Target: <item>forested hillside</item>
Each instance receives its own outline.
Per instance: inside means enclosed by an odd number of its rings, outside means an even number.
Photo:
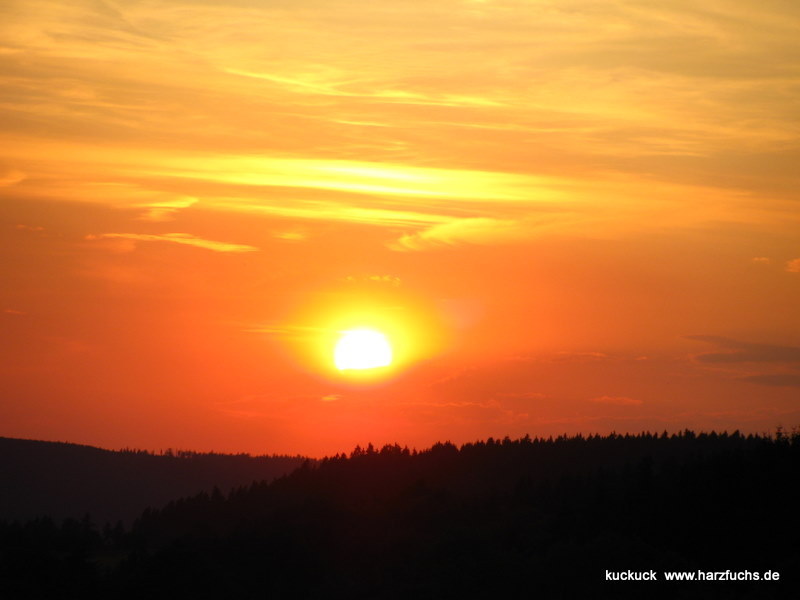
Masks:
[[[148,506],[159,506],[174,498],[210,490],[215,486],[226,490],[256,481],[271,480],[296,468],[304,461],[303,457],[234,455],[169,451],[159,454],[136,450],[111,451],[84,445],[16,439],[0,437],[0,479],[3,489],[0,495],[0,519],[30,519],[41,515],[57,519],[70,518],[81,519],[88,513],[98,525],[123,519],[128,524]]]
[[[161,509],[147,509],[128,531],[93,529],[90,523],[70,522],[66,527],[47,521],[2,525],[3,579],[14,597],[45,597],[55,589],[104,598],[472,598],[505,597],[546,598],[785,598],[796,587],[800,564],[798,530],[800,435],[750,436],[685,431],[678,435],[621,435],[549,439],[489,440],[457,447],[444,442],[420,453],[396,446],[361,449],[306,465],[279,480],[243,486],[226,495],[217,490],[170,502]],[[778,571],[781,581],[664,583],[663,571]],[[652,571],[659,573],[659,582],[605,582],[605,571]]]

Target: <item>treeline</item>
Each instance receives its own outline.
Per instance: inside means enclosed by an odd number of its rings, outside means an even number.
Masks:
[[[277,480],[192,495],[143,512],[128,530],[116,527],[95,528],[89,519],[57,523],[47,520],[0,524],[0,577],[9,598],[61,597],[71,594],[86,598],[431,598],[533,597],[538,598],[784,598],[797,588],[800,559],[798,532],[800,437],[797,431],[770,436],[685,431],[677,435],[651,434],[489,440],[458,446],[445,442],[419,452],[395,445],[370,447],[312,462]],[[658,583],[605,582],[605,571],[779,571],[780,582],[712,582]]]

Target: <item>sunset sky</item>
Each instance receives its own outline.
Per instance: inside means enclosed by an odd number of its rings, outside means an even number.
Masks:
[[[324,455],[372,442],[423,447],[443,439],[461,443],[489,436],[726,429],[761,432],[800,424],[800,4],[791,0],[626,1],[554,0],[292,0],[4,0],[0,10],[0,435],[104,446]],[[380,330],[391,342],[395,363],[370,378],[336,371],[332,351],[340,332],[357,327]]]

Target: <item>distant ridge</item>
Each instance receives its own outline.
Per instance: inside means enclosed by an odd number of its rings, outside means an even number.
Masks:
[[[0,437],[0,481],[3,489],[0,495],[0,520],[24,520],[45,515],[56,519],[83,518],[87,513],[96,524],[121,520],[127,523],[149,506],[159,506],[177,497],[209,491],[216,487],[224,491],[256,481],[272,480],[299,467],[307,459],[299,456],[259,456],[167,451],[162,455],[140,450],[110,450],[79,444]]]
[[[396,445],[365,448],[311,462],[274,481],[242,486],[225,495],[219,491],[204,492],[145,510],[128,528],[97,528],[86,522],[41,520],[11,524],[0,521],[0,580],[5,597],[158,600],[193,598],[368,600],[462,600],[467,598],[620,599],[640,600],[779,599],[793,597],[800,583],[800,542],[795,534],[800,526],[800,431],[762,435],[683,432],[676,434],[618,434],[549,438],[491,439],[457,446],[445,441],[420,452]],[[705,581],[667,576],[699,572],[732,577]]]

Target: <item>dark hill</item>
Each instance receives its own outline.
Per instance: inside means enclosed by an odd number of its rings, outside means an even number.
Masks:
[[[334,599],[595,598],[754,598],[789,598],[796,594],[799,574],[800,435],[768,437],[710,433],[697,435],[688,431],[678,435],[620,435],[547,439],[491,440],[457,447],[447,442],[418,453],[396,446],[362,450],[308,464],[274,481],[243,486],[227,495],[215,491],[173,501],[159,509],[147,509],[128,532],[108,529],[100,532],[87,523],[40,520],[23,524],[0,524],[0,578],[14,597],[149,598]],[[780,580],[666,582],[665,572],[731,574],[779,573]],[[657,582],[606,581],[606,572],[647,573],[655,571]]]
[[[0,495],[0,519],[28,519],[45,515],[59,520],[67,517],[81,518],[88,513],[97,524],[120,519],[129,523],[148,506],[159,506],[174,498],[211,490],[215,486],[226,491],[256,481],[271,480],[301,466],[303,457],[233,455],[183,452],[158,455],[142,451],[112,451],[84,445],[6,438],[0,436],[0,481],[3,489]]]

